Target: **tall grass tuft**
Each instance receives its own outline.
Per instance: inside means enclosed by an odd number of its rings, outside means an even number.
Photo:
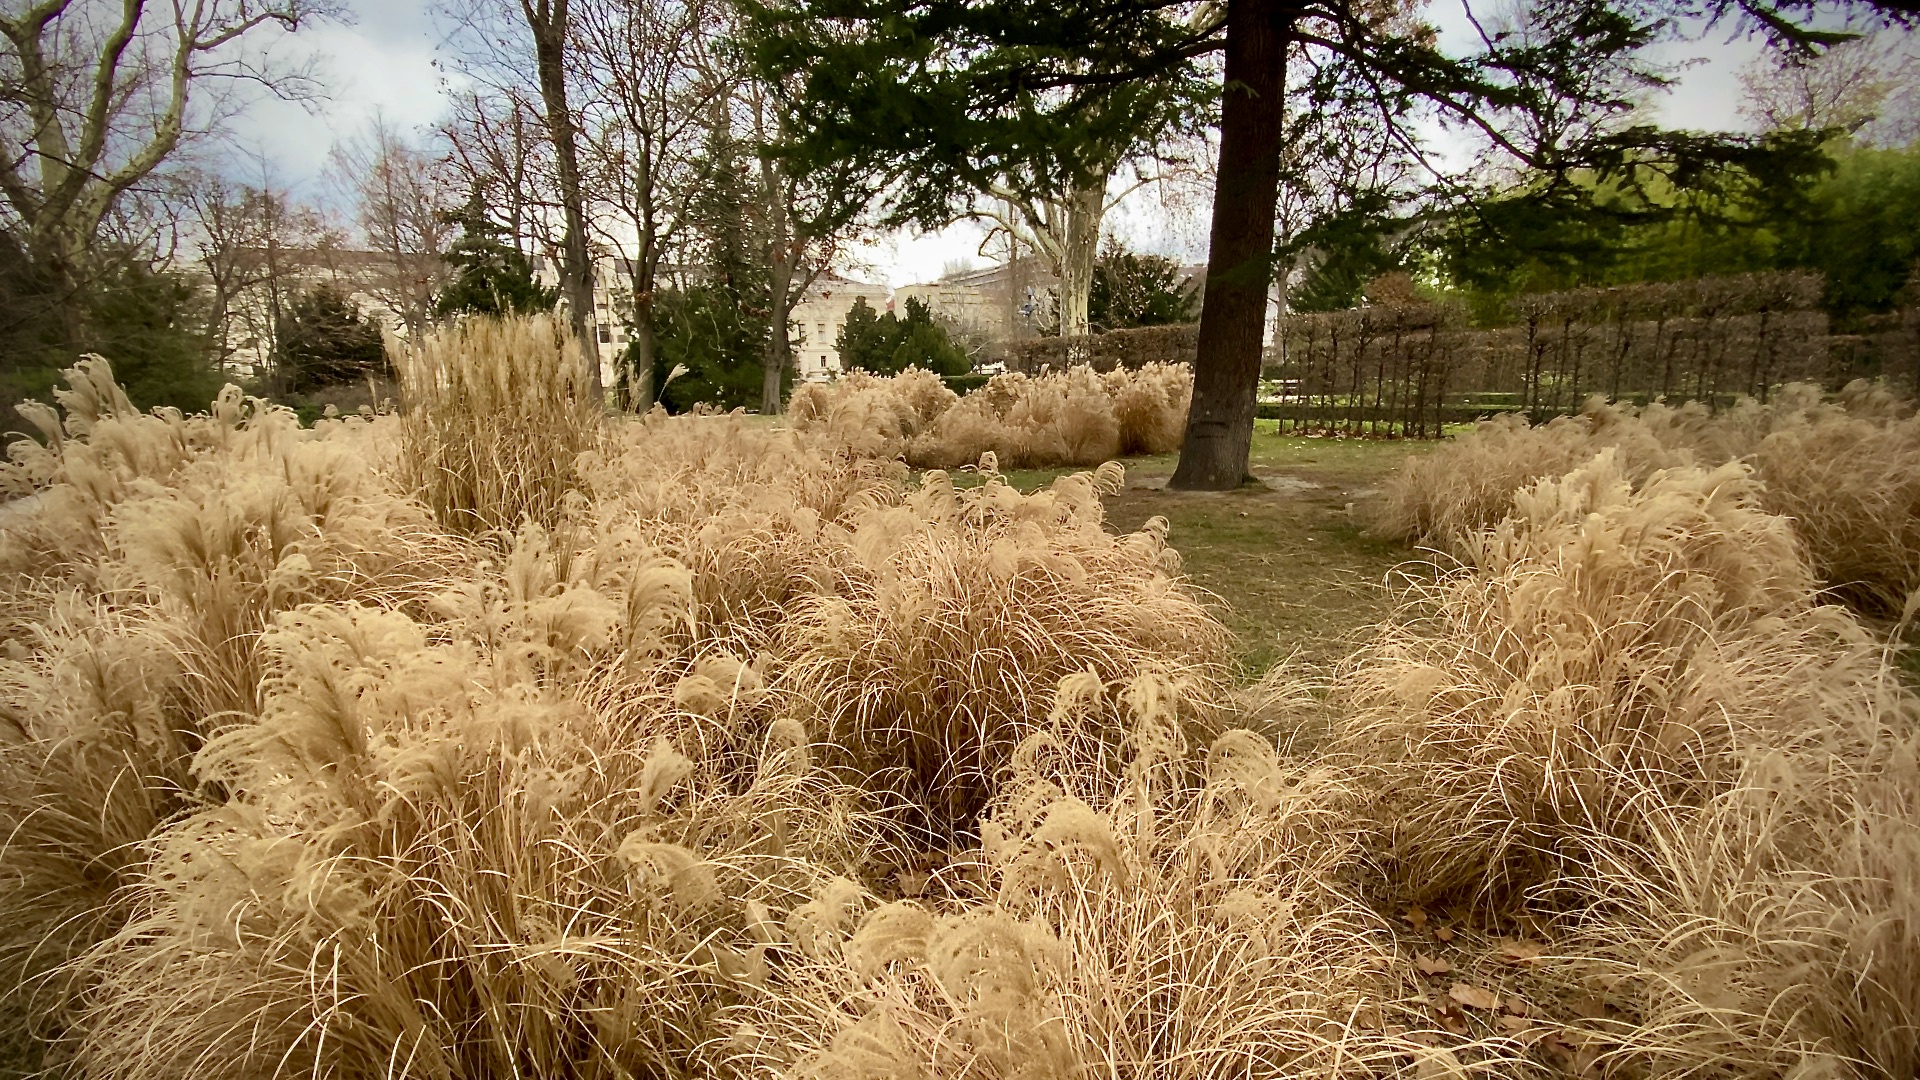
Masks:
[[[776,640],[787,667],[778,681],[868,785],[896,793],[921,810],[937,837],[968,829],[989,800],[1008,753],[1030,731],[1057,728],[1058,737],[1084,746],[1115,745],[1123,730],[1109,711],[1055,718],[1046,706],[1059,679],[1081,673],[1106,685],[1144,670],[1158,671],[1190,709],[1215,699],[1228,644],[1227,631],[1176,577],[1177,555],[1165,545],[1165,521],[1156,519],[1141,531],[1120,537],[1104,530],[1100,494],[1121,484],[1119,465],[1061,478],[1046,490],[1023,496],[990,471],[985,484],[960,491],[944,473],[931,472],[900,506],[874,506],[851,515],[850,562],[832,588],[799,600]]]
[[[504,319],[472,318],[434,332],[416,344],[389,341],[389,355],[398,375],[404,412],[403,433],[409,479],[439,522],[462,533],[512,532],[526,519],[550,527],[557,522],[566,496],[580,487],[575,458],[594,446],[602,431],[603,405],[587,396],[588,381],[581,352],[562,320],[545,314]]]
[[[1408,609],[1353,661],[1340,681],[1348,749],[1381,770],[1374,818],[1382,832],[1380,855],[1396,887],[1410,900],[1552,901],[1552,891],[1592,870],[1594,842],[1642,845],[1651,808],[1704,805],[1736,779],[1740,750],[1818,720],[1830,695],[1875,678],[1879,648],[1843,611],[1821,606],[1788,522],[1759,508],[1759,488],[1743,465],[1659,471],[1636,488],[1611,449],[1563,478],[1543,481],[1515,496],[1510,518],[1476,539],[1469,566],[1412,588]]]
[[[1767,510],[1791,518],[1818,577],[1864,614],[1891,618],[1920,583],[1920,420],[1910,404],[1871,384],[1856,381],[1827,403],[1815,386],[1785,386],[1767,405],[1750,400],[1714,414],[1697,404],[1635,408],[1592,400],[1581,414],[1531,428],[1518,416],[1491,421],[1434,453],[1411,459],[1369,511],[1374,531],[1462,555],[1478,534],[1504,517],[1512,493],[1540,479],[1562,475],[1610,447],[1629,476],[1638,482],[1658,469],[1693,463],[1707,468],[1738,459],[1751,463],[1763,485],[1760,499]]]
[[[1088,675],[1063,679],[1051,711],[1057,716],[1102,712],[1115,697],[1125,745],[1105,764],[1053,732],[1032,732],[1015,749],[982,829],[982,848],[935,874],[924,899],[842,903],[838,933],[818,945],[792,995],[742,1011],[751,1049],[775,1075],[829,1078],[916,1076],[936,1080],[984,1075],[1063,1078],[1087,1076],[1295,1077],[1421,1075],[1455,1058],[1406,1033],[1431,1025],[1396,973],[1387,928],[1343,884],[1354,836],[1340,825],[1353,797],[1340,771],[1285,761],[1269,740],[1245,730],[1227,732],[1205,747],[1190,745],[1161,676],[1148,671],[1111,686]],[[1490,1046],[1482,1059],[1491,1070],[1512,1059]]]
[[[697,622],[702,634],[743,636],[742,647],[757,650],[799,597],[829,589],[849,560],[845,516],[858,508],[897,503],[906,470],[896,462],[848,455],[830,433],[792,431],[743,423],[729,416],[670,416],[655,414],[624,425],[609,440],[608,449],[580,459],[592,506],[562,528],[589,529],[594,553],[632,541],[649,545],[674,558],[691,572]]]
[[[225,801],[168,824],[153,837],[146,874],[126,892],[134,917],[77,968],[91,983],[72,1051],[76,1075],[130,1077],[302,1074],[445,1076],[618,1076],[678,1074],[708,1053],[717,1012],[770,991],[770,931],[818,887],[856,862],[860,796],[824,782],[751,693],[721,692],[761,720],[742,760],[675,741],[685,682],[703,668],[658,634],[628,639],[616,598],[541,575],[550,554],[531,533],[521,539],[523,569],[506,569],[498,600],[440,627],[368,608],[314,607],[281,618],[267,643],[273,658],[262,714],[215,737],[193,759],[196,778],[225,790]],[[618,659],[626,691],[648,706],[609,724],[565,689]],[[684,597],[665,592],[632,610],[646,626],[685,621]]]
[[[1156,363],[1099,374],[1084,366],[1035,376],[1005,372],[965,397],[956,397],[928,372],[910,370],[888,379],[854,371],[829,384],[812,384],[796,389],[789,415],[800,430],[820,433],[859,456],[904,457],[916,467],[948,469],[971,466],[991,452],[1004,468],[1037,468],[1099,464],[1123,455],[1171,453],[1183,437],[1192,384],[1191,368],[1183,364]]]
[[[959,397],[931,371],[911,367],[893,376],[876,376],[860,370],[848,371],[829,383],[806,383],[794,389],[786,414],[797,429],[821,434],[858,457],[887,459],[905,455],[909,444],[955,404]]]

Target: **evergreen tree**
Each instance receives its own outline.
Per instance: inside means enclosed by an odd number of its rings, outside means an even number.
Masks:
[[[327,386],[362,381],[370,375],[384,374],[388,370],[381,329],[366,319],[344,290],[330,283],[321,283],[296,298],[280,321],[275,359],[278,383],[283,391],[302,395]]]
[[[846,317],[835,344],[843,367],[850,370],[878,371],[889,362],[892,350],[889,337],[881,328],[881,318],[866,301],[865,297],[858,297]],[[886,319],[894,319],[892,312],[887,312]]]
[[[187,276],[158,269],[140,252],[100,245],[77,294],[64,293],[11,231],[0,236],[0,373],[0,400],[48,399],[63,370],[85,353],[99,353],[112,363],[116,377],[138,407],[172,406],[191,411],[204,409],[223,383],[207,341],[208,304],[202,291]],[[69,337],[77,327],[77,348]]]
[[[872,170],[882,191],[907,174],[910,187],[934,193],[979,171],[1051,177],[1053,191],[1079,187],[1095,177],[1115,135],[1107,121],[1136,122],[1124,104],[1136,98],[1177,100],[1207,71],[1200,58],[1218,53],[1219,142],[1206,282],[1187,435],[1170,487],[1219,490],[1245,483],[1275,250],[1278,192],[1290,131],[1286,118],[1291,70],[1316,86],[1308,110],[1350,100],[1404,133],[1423,110],[1482,134],[1502,153],[1545,179],[1529,195],[1545,200],[1583,193],[1565,181],[1583,168],[1606,180],[1654,174],[1697,177],[1756,149],[1753,140],[1663,130],[1623,119],[1646,89],[1664,81],[1646,53],[1678,20],[1725,19],[1809,49],[1845,38],[1805,27],[1814,0],[1532,0],[1515,8],[1509,26],[1450,42],[1410,5],[1324,0],[1234,0],[1212,5],[1167,4],[1158,0],[994,0],[965,4],[893,0],[747,0],[753,61],[763,79],[785,95],[791,133],[784,151],[795,169],[852,164]],[[1446,189],[1477,196],[1490,170],[1477,160],[1474,174],[1447,178]],[[1911,17],[1910,0],[1867,0],[1857,5],[1887,17]]]
[[[876,316],[863,298],[856,300],[837,341],[843,366],[891,376],[913,366],[946,376],[964,375],[972,368],[964,353],[954,345],[946,328],[934,320],[929,306],[917,298],[908,298],[905,304],[906,315],[903,319],[891,311]]]
[[[729,409],[760,404],[771,307],[769,277],[765,261],[756,257],[761,239],[751,200],[743,146],[727,127],[724,115],[714,117],[697,167],[696,188],[700,193],[689,208],[689,255],[700,273],[685,288],[665,291],[655,302],[656,348],[654,386],[662,386],[676,365],[684,365],[687,372],[660,391],[659,400],[669,411],[684,411],[699,403]]]
[[[434,302],[434,313],[441,317],[470,313],[500,316],[550,311],[558,301],[558,291],[539,285],[528,257],[503,239],[504,230],[487,218],[477,192],[466,208],[451,219],[464,230],[448,250],[447,261],[451,269],[451,277]]]
[[[1131,328],[1191,323],[1198,315],[1198,290],[1194,285],[1181,282],[1179,265],[1169,258],[1131,253],[1111,243],[1096,266],[1090,299],[1090,322],[1096,332]]]

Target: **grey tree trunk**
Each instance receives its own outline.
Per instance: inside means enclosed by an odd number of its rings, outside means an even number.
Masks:
[[[538,81],[550,137],[554,145],[556,171],[565,224],[561,268],[562,288],[569,305],[570,323],[584,355],[588,395],[597,402],[603,398],[600,358],[593,317],[594,271],[588,240],[575,125],[568,99],[565,65],[570,0],[521,0],[535,46]]]
[[[1061,285],[1059,304],[1060,331],[1063,337],[1081,336],[1090,332],[1090,300],[1106,194],[1105,180],[1102,176],[1101,183],[1071,192],[1066,203],[1065,226],[1058,266]]]

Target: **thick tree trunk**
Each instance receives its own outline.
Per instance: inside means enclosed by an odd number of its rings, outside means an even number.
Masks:
[[[655,391],[653,379],[657,350],[657,344],[652,323],[652,296],[650,287],[643,291],[636,283],[635,290],[634,318],[629,349],[628,392],[630,405],[634,412],[643,413],[652,407]]]
[[[1180,459],[1169,487],[1187,490],[1227,490],[1246,481],[1270,281],[1282,134],[1282,106],[1287,45],[1300,11],[1288,0],[1229,0],[1219,165],[1211,229],[1211,245],[1195,366],[1192,404]]]
[[[1106,196],[1105,181],[1103,176],[1099,184],[1075,191],[1069,195],[1066,207],[1065,233],[1057,271],[1061,282],[1059,305],[1060,331],[1063,337],[1078,337],[1090,332],[1089,320],[1090,298]]]

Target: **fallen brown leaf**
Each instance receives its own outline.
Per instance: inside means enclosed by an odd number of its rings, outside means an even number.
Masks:
[[[1499,1022],[1507,1031],[1516,1032],[1526,1030],[1530,1025],[1530,1021],[1521,1016],[1503,1014],[1499,1018]]]
[[[1436,927],[1433,932],[1434,936],[1443,943],[1451,942],[1456,936],[1455,932],[1448,926],[1442,925]]]
[[[1414,927],[1415,931],[1424,930],[1429,920],[1428,913],[1421,907],[1416,905],[1408,908],[1405,913],[1405,921]]]
[[[1445,960],[1432,957],[1424,953],[1416,953],[1414,960],[1416,968],[1426,975],[1439,975],[1451,971],[1451,965]]]
[[[1587,1019],[1606,1019],[1609,1015],[1608,1007],[1604,999],[1594,995],[1586,994],[1575,998],[1572,1005],[1576,1014]]]
[[[1449,990],[1449,996],[1455,1001],[1466,1007],[1484,1010],[1496,1010],[1500,1008],[1501,998],[1497,993],[1461,982],[1454,982]]]
[[[1495,953],[1504,962],[1515,966],[1530,967],[1536,966],[1543,961],[1545,946],[1540,942],[1524,939],[1503,941]]]

